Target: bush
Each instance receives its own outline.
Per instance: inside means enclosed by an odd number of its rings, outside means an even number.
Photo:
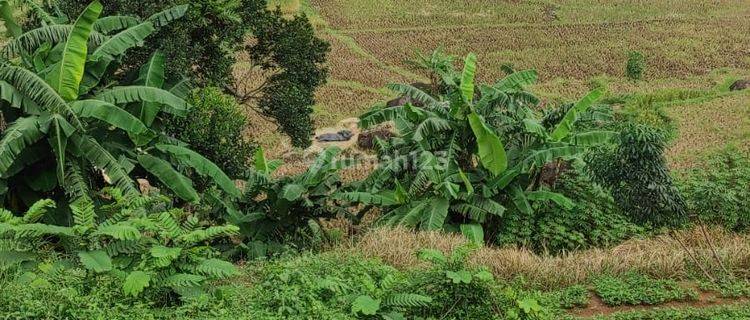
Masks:
[[[106,15],[129,15],[144,18],[176,5],[189,4],[190,8],[182,20],[160,30],[150,39],[146,41],[143,48],[133,51],[123,60],[124,70],[131,71],[146,63],[154,51],[159,50],[168,54],[166,73],[168,79],[173,82],[178,81],[185,75],[205,83],[222,84],[231,79],[231,73],[235,60],[234,54],[241,48],[247,28],[242,22],[241,7],[246,6],[255,10],[264,9],[265,1],[257,0],[240,1],[178,0],[101,0]],[[59,0],[58,5],[68,17],[76,17],[91,0]]]
[[[186,297],[193,297],[203,294],[204,284],[211,280],[228,278],[237,272],[231,263],[218,258],[218,253],[207,244],[215,239],[237,235],[238,227],[230,225],[214,225],[206,227],[204,222],[182,210],[170,207],[170,200],[162,196],[124,196],[118,189],[105,189],[104,202],[98,206],[84,198],[71,205],[73,223],[71,227],[44,224],[40,223],[49,209],[54,208],[55,203],[49,200],[43,200],[36,203],[21,217],[15,217],[8,211],[0,210],[0,239],[5,245],[7,251],[0,251],[0,261],[11,262],[10,267],[24,269],[40,265],[45,257],[55,252],[61,252],[72,259],[61,265],[61,272],[79,272],[84,277],[92,281],[102,274],[112,275],[121,279],[120,289],[125,295],[138,296],[144,293],[158,297],[174,292]]]
[[[148,17],[171,6],[185,4],[190,5],[185,18],[162,29],[153,37],[147,40],[143,48],[133,52],[124,58],[122,75],[130,76],[137,72],[137,68],[147,62],[153,52],[157,50],[167,53],[167,83],[174,84],[186,77],[196,80],[198,84],[219,86],[230,91],[244,104],[257,105],[260,112],[272,118],[279,126],[281,131],[290,136],[294,146],[305,147],[309,145],[313,130],[311,115],[315,89],[326,82],[327,70],[324,65],[329,49],[328,43],[315,36],[314,29],[304,14],[288,18],[279,10],[273,11],[266,9],[266,1],[260,0],[215,1],[209,0],[148,0],[144,1],[122,0],[102,0],[106,14]],[[75,17],[90,0],[60,0],[59,5],[68,16]],[[238,55],[242,51],[246,52],[252,66],[247,73],[237,73],[240,78],[235,78],[233,71]],[[248,33],[256,38],[248,44],[245,40]],[[258,77],[265,77],[265,81],[258,81]]]
[[[635,273],[630,273],[620,278],[609,276],[604,276],[594,281],[595,291],[607,305],[613,306],[628,305],[639,305],[643,304],[652,305],[660,304],[671,301],[697,300],[699,294],[693,289],[681,288],[675,280],[657,280]]]
[[[190,145],[192,149],[215,163],[228,175],[234,178],[243,177],[247,171],[252,160],[252,156],[256,146],[243,136],[247,123],[246,117],[241,108],[233,97],[225,94],[218,88],[208,87],[193,91],[187,101],[193,105],[191,113],[186,117],[170,117],[164,120],[165,130],[172,136]]]
[[[628,57],[626,69],[626,76],[632,80],[642,80],[646,67],[646,58],[641,52],[637,51],[628,51]]]
[[[549,252],[553,253],[593,247],[603,247],[615,245],[633,236],[644,232],[641,228],[630,222],[615,203],[610,195],[587,177],[574,171],[568,171],[558,180],[552,190],[561,194],[572,200],[574,204],[571,208],[566,208],[551,201],[539,203],[535,208],[534,214],[529,216],[519,215],[509,215],[499,233],[497,241],[501,244],[514,244],[524,246],[539,252]]]
[[[697,217],[706,222],[719,224],[736,231],[744,231],[750,228],[750,180],[750,154],[740,151],[735,148],[730,148],[709,157],[708,161],[702,167],[691,170],[681,181],[680,186],[686,200],[688,210],[692,217]]]
[[[685,203],[679,191],[673,183],[664,155],[666,144],[664,135],[657,130],[647,126],[636,124],[626,124],[619,135],[619,143],[616,147],[602,148],[590,153],[587,157],[586,162],[594,181],[611,190],[614,199],[617,204],[634,222],[658,227],[678,224],[684,222],[686,217]]]

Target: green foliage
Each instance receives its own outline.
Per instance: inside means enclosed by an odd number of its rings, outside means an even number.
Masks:
[[[122,278],[122,291],[127,295],[138,296],[146,290],[173,291],[186,296],[194,296],[202,291],[204,284],[211,280],[228,278],[236,273],[233,264],[216,258],[218,254],[208,244],[214,239],[236,235],[239,229],[232,225],[202,227],[203,222],[181,210],[169,208],[169,199],[161,196],[148,196],[124,195],[118,189],[106,189],[107,198],[114,199],[96,207],[91,201],[80,200],[70,206],[74,217],[73,227],[63,227],[37,223],[39,212],[53,206],[47,199],[30,208],[24,217],[5,217],[0,224],[0,239],[17,243],[14,249],[0,252],[0,260],[7,261],[23,253],[28,254],[24,259],[16,259],[16,266],[21,270],[37,267],[49,253],[40,249],[58,250],[75,257],[68,268],[72,270],[87,270],[91,272],[87,277],[93,279],[102,273]],[[42,244],[37,247],[24,247],[25,243]]]
[[[337,159],[341,149],[332,147],[323,151],[310,166],[307,171],[297,175],[274,177],[272,172],[281,164],[277,161],[267,161],[261,148],[256,152],[255,169],[248,172],[248,178],[244,187],[244,193],[236,203],[229,199],[208,194],[207,198],[213,201],[213,215],[240,227],[244,242],[239,247],[229,249],[233,253],[243,253],[253,257],[261,257],[291,248],[303,249],[318,247],[326,236],[319,224],[319,219],[349,216],[350,213],[334,203],[332,196],[342,185],[339,170],[351,165],[352,161]]]
[[[587,161],[594,181],[610,189],[616,203],[634,222],[656,226],[674,225],[684,222],[686,216],[685,203],[679,191],[673,183],[664,155],[666,144],[664,135],[652,128],[636,124],[628,124],[622,130],[619,136],[620,144],[613,148],[602,148],[589,155]]]
[[[644,275],[633,273],[628,273],[621,278],[610,276],[602,276],[594,281],[595,291],[605,303],[611,306],[630,305],[654,305],[672,301],[679,301],[694,300],[698,298],[698,293],[693,289],[683,288],[675,280],[656,280]]]
[[[568,205],[571,201],[562,195],[543,188],[538,180],[545,165],[560,160],[580,159],[584,151],[592,145],[609,143],[614,134],[606,131],[580,130],[577,124],[604,93],[596,89],[565,112],[558,121],[545,128],[541,123],[540,114],[534,110],[540,101],[524,88],[533,84],[538,77],[534,70],[515,72],[493,85],[475,85],[476,56],[468,55],[461,73],[446,67],[444,63],[425,63],[439,67],[433,72],[440,76],[444,93],[431,94],[409,85],[392,85],[388,87],[418,102],[420,106],[410,104],[389,108],[377,108],[361,116],[361,125],[365,128],[393,120],[399,135],[379,144],[380,165],[368,178],[354,186],[355,191],[338,193],[335,198],[353,203],[385,207],[380,223],[388,225],[401,225],[429,230],[468,231],[474,238],[481,233],[488,242],[498,236],[498,228],[515,216],[532,216],[535,203],[551,201]]]
[[[326,82],[327,70],[323,65],[330,46],[315,35],[314,30],[306,16],[300,14],[289,19],[279,10],[268,10],[264,0],[202,0],[198,1],[176,0],[161,1],[104,0],[105,13],[123,16],[150,17],[167,8],[179,5],[190,5],[182,7],[187,17],[161,28],[154,36],[146,41],[144,47],[129,54],[123,63],[126,74],[135,73],[140,66],[148,64],[152,52],[159,51],[166,53],[165,80],[173,84],[187,77],[199,83],[225,88],[237,97],[242,104],[249,103],[278,124],[281,131],[289,135],[294,146],[307,147],[314,130],[311,118],[315,89]],[[78,12],[82,6],[82,0],[61,0],[59,5],[68,16]],[[232,74],[238,55],[243,52],[247,53],[250,65],[246,73]],[[246,43],[248,33],[256,39]],[[161,19],[155,19],[155,25],[160,26]],[[264,77],[266,81],[257,81],[259,77]]]
[[[175,169],[175,165],[194,169],[230,194],[239,195],[237,189],[228,183],[229,179],[208,160],[182,147],[179,142],[163,134],[159,128],[159,116],[166,113],[184,117],[192,106],[172,92],[162,89],[163,81],[152,81],[163,76],[163,59],[158,59],[162,53],[156,52],[133,86],[109,78],[108,73],[120,69],[119,60],[125,52],[137,46],[160,26],[182,15],[176,8],[166,10],[171,18],[142,21],[132,18],[118,27],[112,17],[98,20],[102,7],[99,2],[93,2],[83,12],[73,25],[43,25],[10,40],[2,49],[3,54],[12,61],[0,66],[0,85],[3,89],[1,112],[11,127],[4,132],[0,143],[3,153],[0,159],[0,172],[9,188],[1,193],[14,210],[21,210],[39,198],[60,196],[64,191],[76,199],[86,194],[90,186],[114,185],[126,193],[136,193],[132,176],[145,177],[146,173],[154,176],[184,200],[197,202],[198,196],[190,181]],[[116,34],[103,34],[95,30],[110,30]],[[66,216],[54,217],[65,222]]]
[[[596,320],[640,320],[644,319],[655,320],[727,320],[742,319],[750,317],[750,309],[747,304],[741,303],[737,305],[705,307],[673,308],[663,308],[645,311],[621,312],[606,316],[593,317]]]
[[[729,148],[709,157],[703,167],[694,169],[687,173],[680,181],[680,188],[686,199],[688,211],[692,216],[697,217],[704,222],[719,224],[736,231],[742,231],[750,228],[750,182],[750,155],[734,148]]]
[[[521,293],[511,287],[501,287],[495,280],[492,274],[485,269],[469,267],[466,262],[468,257],[475,248],[473,245],[458,247],[451,255],[447,256],[440,251],[429,249],[422,250],[419,254],[420,259],[430,262],[433,266],[428,270],[415,270],[410,275],[411,281],[407,289],[432,298],[432,302],[422,308],[413,310],[411,314],[418,317],[429,317],[439,315],[446,318],[455,319],[546,319],[550,316],[549,311],[534,298]]]
[[[164,126],[168,134],[190,145],[192,149],[219,166],[229,177],[242,177],[247,171],[251,163],[255,145],[243,136],[247,123],[245,114],[234,98],[225,94],[218,88],[210,87],[194,90],[187,100],[193,107],[189,115],[185,117],[179,117],[171,116],[164,120]]]
[[[629,51],[628,56],[625,73],[628,78],[632,80],[641,80],[644,75],[646,67],[646,58],[641,52],[637,51]]]
[[[564,251],[597,247],[605,247],[615,245],[635,235],[641,234],[643,230],[629,221],[614,202],[611,196],[588,178],[574,169],[566,169],[560,176],[551,189],[573,201],[573,206],[569,207],[562,206],[552,201],[540,201],[535,204],[533,214],[528,216],[516,215],[507,218],[500,228],[498,243],[522,246],[540,252],[558,253]]]
[[[244,19],[256,41],[255,44],[246,48],[253,65],[271,74],[264,85],[249,90],[238,87],[232,89],[241,101],[255,100],[261,113],[273,118],[279,126],[279,130],[290,137],[293,147],[309,147],[313,133],[312,107],[315,103],[315,89],[326,82],[328,71],[324,66],[329,48],[329,44],[315,36],[315,31],[305,15],[298,15],[288,19],[280,10],[272,11],[265,10],[265,1],[243,0]],[[240,84],[252,79],[237,79]],[[253,2],[252,7],[246,2]],[[260,9],[253,8],[260,5]]]

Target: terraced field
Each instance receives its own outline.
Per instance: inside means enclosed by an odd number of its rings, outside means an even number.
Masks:
[[[492,81],[502,76],[501,65],[508,64],[517,69],[535,68],[540,72],[541,82],[535,89],[543,98],[556,100],[573,98],[588,90],[593,83],[606,83],[612,95],[673,89],[710,90],[730,80],[750,76],[750,0],[699,1],[573,0],[542,1],[528,0],[423,0],[407,1],[385,0],[277,0],[285,12],[305,12],[315,24],[320,35],[331,43],[329,83],[318,91],[315,119],[318,126],[332,126],[342,119],[355,116],[391,95],[384,87],[386,83],[425,81],[424,77],[408,63],[417,51],[429,51],[442,46],[447,52],[458,55],[474,52],[480,57],[480,80]],[[728,118],[745,119],[750,105],[747,95],[718,95],[684,104],[672,104],[669,111],[684,129],[670,154],[677,166],[690,166],[696,155],[726,139],[746,145],[749,123],[741,120],[726,122]],[[642,51],[648,62],[645,81],[634,83],[623,77],[627,53],[632,50]],[[263,142],[279,154],[289,149],[282,137],[264,134],[273,131],[273,127],[265,125]],[[717,129],[723,126],[733,129],[727,132]]]

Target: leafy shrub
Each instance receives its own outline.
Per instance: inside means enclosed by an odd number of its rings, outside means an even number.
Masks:
[[[710,156],[703,167],[691,170],[681,181],[680,186],[686,200],[688,210],[692,216],[699,217],[702,221],[720,224],[733,230],[740,231],[750,229],[750,176],[750,154],[731,148]]]
[[[376,205],[383,209],[380,224],[401,225],[429,230],[460,230],[478,242],[484,241],[485,230],[490,238],[495,236],[503,220],[514,215],[533,215],[533,203],[551,201],[567,205],[571,201],[560,194],[541,189],[538,183],[541,167],[557,160],[569,160],[579,157],[589,146],[608,142],[614,134],[606,131],[577,130],[576,123],[580,115],[588,111],[605,92],[600,89],[594,90],[564,113],[560,121],[550,128],[544,127],[534,108],[540,101],[524,88],[536,82],[537,74],[534,70],[519,71],[499,81],[493,86],[475,86],[476,57],[472,53],[466,58],[462,72],[441,69],[434,72],[441,77],[447,93],[434,96],[410,85],[391,85],[390,88],[420,102],[422,106],[408,105],[389,108],[377,108],[361,116],[361,124],[364,128],[390,121],[396,122],[398,135],[381,144],[379,152],[382,158],[377,169],[366,179],[355,186],[356,191],[338,193],[335,198],[355,204],[364,204],[366,209]]]
[[[673,301],[696,300],[699,294],[693,289],[682,288],[675,280],[656,280],[640,274],[634,273],[629,273],[620,278],[609,276],[602,276],[594,281],[595,290],[605,303],[611,306],[628,305],[639,305],[643,304],[652,305]]]
[[[137,46],[160,26],[180,17],[184,12],[184,7],[171,8],[144,21],[131,17],[126,24],[119,23],[119,18],[98,18],[103,8],[96,0],[87,7],[73,26],[45,25],[10,40],[2,49],[5,56],[14,59],[0,66],[0,79],[3,86],[2,107],[3,118],[10,124],[0,140],[0,173],[9,188],[2,193],[15,210],[22,210],[24,206],[44,197],[59,197],[64,191],[75,199],[88,192],[89,186],[114,185],[126,193],[137,193],[132,177],[154,176],[179,197],[187,201],[197,201],[199,197],[191,182],[172,166],[178,164],[193,168],[203,176],[209,177],[225,191],[236,196],[240,193],[224,173],[212,163],[193,151],[179,145],[156,129],[154,124],[163,112],[185,117],[191,106],[177,96],[182,86],[164,90],[163,53],[153,53],[150,61],[140,69],[139,77],[127,85],[104,76],[109,70],[118,68],[116,62],[127,50]]]
[[[220,89],[213,87],[194,90],[187,100],[193,107],[190,113],[185,117],[170,117],[164,120],[165,130],[174,137],[190,145],[192,149],[215,163],[230,177],[243,177],[251,163],[255,145],[243,137],[247,122],[245,114],[234,98],[223,93]]]
[[[644,55],[640,52],[636,51],[629,51],[628,54],[628,58],[626,68],[626,75],[629,79],[634,80],[642,80],[646,67],[646,59]]]
[[[252,308],[267,313],[269,317],[274,316],[289,319],[342,319],[357,318],[355,314],[370,315],[383,310],[388,303],[397,304],[399,299],[412,300],[418,304],[430,298],[402,295],[398,295],[407,282],[403,275],[393,268],[374,261],[364,260],[356,257],[325,254],[320,256],[311,256],[307,255],[289,260],[284,259],[268,263],[255,276],[263,280],[254,290]]]
[[[602,247],[614,245],[642,232],[640,228],[629,221],[616,205],[610,195],[583,175],[571,170],[564,173],[552,189],[572,200],[572,207],[564,207],[551,201],[538,203],[535,207],[534,215],[529,216],[515,215],[505,220],[505,224],[501,227],[497,241],[502,244],[518,244],[542,252],[556,252],[595,247]]]
[[[250,102],[279,125],[280,130],[291,137],[294,146],[308,147],[313,130],[311,116],[315,89],[326,82],[327,70],[324,65],[329,48],[328,43],[316,37],[312,26],[304,14],[288,18],[279,10],[271,11],[266,8],[266,0],[234,0],[228,1],[196,0],[150,0],[144,1],[122,0],[104,0],[105,13],[130,16],[148,17],[171,6],[190,4],[185,18],[161,30],[146,42],[144,48],[127,56],[124,63],[125,74],[129,74],[148,61],[151,53],[157,50],[168,53],[167,57],[166,77],[168,83],[176,83],[186,76],[202,84],[220,86],[229,90],[244,104]],[[79,13],[85,3],[81,0],[60,0],[60,8],[70,16]],[[239,72],[235,78],[232,71],[238,56],[248,56],[251,65],[247,73]],[[248,33],[256,39],[249,44],[245,40]],[[266,81],[257,81],[264,76]]]
[[[244,242],[239,247],[229,249],[234,253],[245,253],[252,257],[261,257],[271,254],[282,252],[290,248],[297,249],[314,248],[322,243],[325,236],[318,223],[318,219],[348,216],[348,212],[334,203],[331,197],[342,185],[339,171],[353,162],[336,159],[341,150],[335,146],[323,151],[310,166],[306,172],[297,175],[276,177],[271,176],[281,163],[277,161],[267,161],[261,148],[256,151],[255,162],[255,169],[249,171],[243,196],[235,203],[230,199],[214,198],[216,210],[213,215],[240,227]]]
[[[662,226],[678,224],[686,219],[685,203],[679,191],[673,183],[664,155],[666,144],[664,135],[651,127],[635,124],[627,124],[620,133],[618,146],[611,148],[601,148],[587,156],[587,163],[594,181],[610,189],[617,205],[636,223]]]
[[[230,263],[217,258],[218,253],[207,244],[214,239],[236,235],[239,230],[236,226],[229,225],[204,227],[203,222],[181,210],[169,207],[169,199],[162,196],[145,196],[123,195],[118,189],[105,189],[105,195],[113,200],[95,208],[93,202],[84,198],[71,205],[73,223],[71,227],[58,226],[39,223],[48,209],[54,207],[55,203],[47,199],[36,203],[23,217],[16,217],[6,210],[0,211],[0,239],[14,244],[0,254],[4,261],[36,265],[42,261],[44,252],[41,248],[63,252],[69,257],[73,269],[86,269],[85,277],[94,278],[99,274],[110,274],[123,279],[121,285],[123,294],[137,296],[146,290],[173,291],[185,296],[194,296],[202,291],[203,286],[207,281],[225,278],[236,273],[234,266]]]

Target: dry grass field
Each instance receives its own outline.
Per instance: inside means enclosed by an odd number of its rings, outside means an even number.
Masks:
[[[535,68],[539,71],[541,80],[534,90],[543,98],[557,100],[575,99],[596,83],[605,82],[613,95],[675,89],[711,90],[731,79],[750,78],[750,0],[660,0],[650,1],[628,0],[465,0],[461,1],[443,0],[275,0],[270,6],[278,5],[287,13],[303,12],[311,18],[321,36],[332,44],[329,59],[330,79],[318,92],[314,118],[318,127],[335,126],[338,121],[357,115],[391,96],[384,87],[387,83],[424,81],[424,77],[407,63],[418,51],[427,52],[441,46],[450,54],[463,55],[471,51],[477,53],[480,59],[479,78],[484,81],[492,81],[502,76],[501,65],[508,64],[517,69]],[[669,156],[676,167],[690,167],[699,155],[726,143],[747,145],[750,124],[747,120],[750,107],[748,95],[727,93],[700,100],[671,105],[668,113],[676,119],[681,130]],[[253,134],[273,155],[280,156],[291,147],[268,123],[256,123]],[[632,50],[641,51],[648,58],[645,81],[633,82],[624,78],[627,53]]]

